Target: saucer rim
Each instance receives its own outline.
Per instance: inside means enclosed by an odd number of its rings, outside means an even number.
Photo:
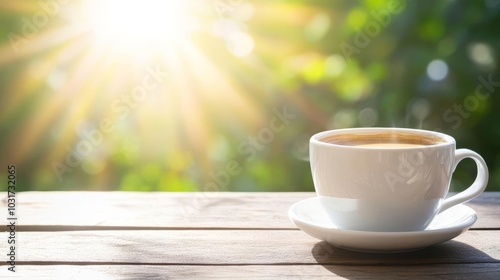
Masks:
[[[327,227],[323,224],[319,223],[313,223],[309,220],[298,217],[293,211],[307,200],[318,198],[314,197],[295,202],[290,208],[288,212],[290,220],[303,232],[314,238],[324,241],[336,247],[352,251],[367,253],[398,253],[419,250],[445,242],[453,239],[467,231],[477,220],[477,214],[475,210],[466,205],[458,204],[445,211],[453,209],[455,207],[461,207],[465,212],[464,219],[459,218],[458,223],[445,227],[434,229],[428,229],[421,231],[393,232],[382,232],[351,230],[341,229],[334,227]],[[327,219],[330,225],[336,226],[331,221]]]
[[[368,231],[358,230],[342,229],[337,227],[332,223],[333,227],[327,226],[322,225],[317,223],[311,223],[311,222],[299,217],[293,211],[301,204],[303,204],[310,200],[317,200],[319,197],[311,197],[299,201],[293,204],[288,210],[288,215],[290,220],[297,226],[295,221],[323,230],[332,230],[341,233],[341,232],[353,234],[362,234],[364,235],[369,234],[372,236],[380,235],[383,236],[391,235],[396,236],[402,236],[404,235],[413,236],[416,234],[422,235],[423,234],[428,234],[447,233],[452,230],[468,230],[478,219],[476,211],[470,207],[461,203],[451,207],[446,211],[459,207],[466,209],[469,213],[467,215],[467,219],[462,222],[452,225],[452,226],[434,229],[426,229],[419,231]],[[443,213],[439,213],[435,216],[437,217]],[[431,222],[429,226],[433,224]]]

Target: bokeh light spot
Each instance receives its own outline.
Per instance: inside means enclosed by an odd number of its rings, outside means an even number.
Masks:
[[[411,106],[411,112],[414,117],[419,120],[423,120],[429,115],[430,111],[430,106],[429,102],[425,99],[417,99]]]
[[[253,38],[249,35],[245,33],[241,32],[235,32],[229,36],[227,40],[227,47],[230,52],[234,55],[238,57],[243,57],[249,55],[253,50],[254,46],[254,42]]]
[[[347,19],[347,20],[350,26],[358,28],[362,28],[365,24],[368,18],[367,14],[363,11],[359,9],[354,9],[348,14]]]
[[[305,35],[308,40],[312,42],[316,42],[322,39],[326,33],[329,29],[330,25],[330,20],[329,16],[323,13],[320,13],[313,17],[311,21],[306,25],[305,30]]]
[[[336,77],[338,76],[344,71],[346,62],[342,55],[330,55],[325,61],[325,73],[330,77]]]
[[[480,67],[485,69],[486,70],[493,70],[495,66],[495,62],[494,64],[495,59],[494,50],[489,46],[483,43],[476,43],[471,45],[468,49],[468,54],[472,61],[478,65]]]
[[[334,116],[332,121],[331,122],[331,127],[329,127],[333,129],[342,128],[346,128],[353,127],[356,123],[357,117],[357,113],[355,110],[349,109],[345,109],[337,112]]]
[[[440,60],[433,60],[428,64],[427,69],[427,74],[430,79],[434,81],[440,81],[444,79],[448,74],[448,66],[444,61]]]
[[[366,127],[374,126],[377,123],[378,119],[378,115],[377,111],[372,108],[363,108],[359,113],[358,117],[360,125]]]
[[[47,78],[47,82],[50,87],[54,90],[58,90],[62,88],[66,81],[66,74],[63,72],[57,69],[53,69],[55,70],[51,71]]]

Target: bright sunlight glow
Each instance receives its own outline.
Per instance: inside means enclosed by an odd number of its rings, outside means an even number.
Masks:
[[[98,43],[100,43],[117,50],[142,51],[171,46],[183,40],[195,26],[195,18],[189,16],[185,10],[185,1],[140,0],[105,0],[96,2],[91,5],[89,13],[91,24],[97,35]]]
[[[101,144],[93,144],[79,164],[78,172],[87,176],[97,187],[118,184],[121,190],[154,190],[141,180],[144,173],[160,185],[159,189],[180,190],[193,190],[198,182],[183,175],[193,171],[199,174],[207,174],[216,167],[210,164],[227,139],[218,132],[220,124],[229,120],[244,131],[255,131],[266,121],[265,107],[258,106],[260,97],[248,93],[247,83],[240,83],[240,77],[246,77],[246,68],[272,74],[267,66],[247,57],[254,51],[257,40],[252,37],[245,22],[249,17],[241,18],[236,11],[254,4],[238,1],[156,0],[78,0],[52,7],[54,18],[47,16],[46,26],[38,25],[39,16],[32,17],[34,10],[37,16],[42,13],[39,2],[56,3],[61,1],[43,0],[26,5],[29,16],[20,21],[22,35],[31,37],[18,39],[21,49],[17,55],[10,44],[0,45],[0,66],[16,68],[17,63],[26,63],[26,69],[18,73],[6,95],[6,120],[15,120],[26,104],[31,104],[35,95],[41,94],[39,101],[29,114],[40,115],[27,121],[18,132],[26,136],[20,143],[13,132],[6,145],[17,145],[12,155],[15,161],[29,163],[36,151],[46,151],[40,164],[49,168],[33,176],[45,182],[52,182],[50,178],[60,176],[50,170],[56,160],[63,162],[87,139],[87,132],[100,131],[102,123],[108,123],[112,130],[102,133]],[[130,171],[115,171],[114,165],[132,167],[142,159],[156,158],[160,162],[143,165]],[[235,57],[245,70],[239,71],[228,66]],[[58,141],[55,149],[46,150],[44,145],[50,141]],[[12,4],[16,8],[7,12],[14,15],[20,6]],[[224,27],[216,33],[213,26]],[[23,21],[35,18],[35,23]],[[34,34],[24,35],[27,29]],[[162,172],[168,168],[176,171]]]

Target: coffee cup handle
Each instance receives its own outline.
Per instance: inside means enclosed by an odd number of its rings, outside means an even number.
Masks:
[[[453,172],[460,161],[466,158],[470,158],[474,160],[477,166],[477,175],[475,180],[471,186],[464,191],[457,194],[451,197],[445,199],[441,207],[439,212],[443,212],[453,206],[470,200],[478,196],[483,192],[487,185],[489,173],[488,172],[487,166],[484,160],[480,155],[473,151],[468,149],[459,149],[455,151],[455,159],[453,167]]]

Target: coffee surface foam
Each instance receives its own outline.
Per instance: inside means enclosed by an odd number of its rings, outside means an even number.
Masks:
[[[388,133],[358,134],[346,134],[332,135],[323,138],[319,140],[326,143],[350,146],[381,147],[391,147],[395,148],[433,145],[446,142],[445,140],[436,136],[430,136],[418,134],[395,132]]]

